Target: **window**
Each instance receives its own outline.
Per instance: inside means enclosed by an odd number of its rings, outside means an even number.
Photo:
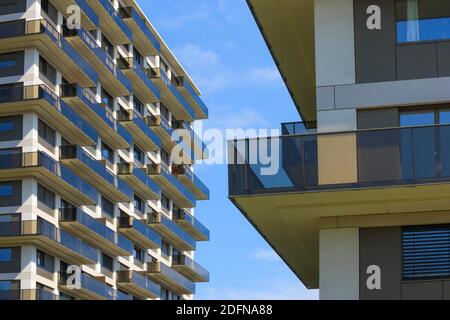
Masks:
[[[50,127],[41,120],[39,118],[38,127],[38,134],[40,138],[41,138],[53,147],[57,146],[56,145],[56,132]]]
[[[11,197],[13,193],[13,188],[11,184],[0,184],[0,197]]]
[[[134,198],[134,206],[139,212],[144,213],[145,213],[145,201],[140,198],[139,197],[135,195]]]
[[[161,201],[162,207],[166,209],[166,210],[170,210],[170,199],[164,194],[162,194],[161,199]]]
[[[114,204],[102,196],[101,200],[102,212],[107,215],[111,217],[114,217]]]
[[[112,112],[114,109],[114,99],[106,90],[102,89],[101,94],[101,99],[103,104],[111,110],[108,111]]]
[[[164,240],[162,240],[161,248],[161,252],[167,257],[170,257],[171,253],[170,246],[171,245]]]
[[[11,120],[0,120],[0,132],[5,133],[3,132],[13,131],[14,129],[14,122]]]
[[[144,256],[144,251],[141,249],[135,246],[133,250],[134,252],[134,258],[139,261],[143,263],[144,262],[145,254]]]
[[[446,0],[397,0],[397,40],[399,43],[423,41],[443,40],[450,39],[450,2]]]
[[[164,117],[167,121],[169,118],[169,111],[167,107],[162,103],[160,105],[160,113],[162,117]]]
[[[135,63],[136,63],[142,67],[143,67],[144,60],[143,57],[138,50],[134,47],[133,52],[134,59]]]
[[[109,55],[109,57],[114,58],[114,47],[112,43],[103,35],[102,36],[102,48],[105,53]]]
[[[39,66],[40,74],[42,75],[53,84],[56,84],[56,69],[51,66],[42,56],[40,56],[39,61]]]
[[[43,12],[45,12],[47,16],[51,19],[51,20],[56,26],[57,22],[58,10],[48,1],[50,0],[42,0],[41,3],[41,7]]]
[[[133,99],[133,106],[134,110],[138,112],[143,116],[144,114],[144,108],[143,104],[140,100],[135,97]]]
[[[56,208],[55,199],[55,194],[51,191],[39,184],[38,185],[38,201],[48,207],[52,209],[54,209]]]
[[[164,164],[168,166],[170,165],[170,158],[169,154],[165,149],[161,149],[161,159]]]
[[[55,272],[54,271],[54,258],[51,256],[39,250],[37,250],[37,266],[51,273]]]
[[[104,143],[102,141],[101,151],[103,159],[107,160],[112,163],[114,163],[114,153],[113,149]]]
[[[143,164],[144,162],[145,164],[145,153],[136,146],[134,146],[134,151],[133,149],[134,155],[134,159],[138,161]]]
[[[114,268],[114,259],[111,257],[103,253],[102,254],[102,268],[106,269],[108,271],[113,272]]]
[[[7,280],[5,281],[0,281],[0,291],[9,291],[18,290],[20,286],[20,281],[18,281],[14,280],[14,281]]]
[[[12,249],[10,248],[1,248],[0,251],[0,263],[7,263],[12,261]]]

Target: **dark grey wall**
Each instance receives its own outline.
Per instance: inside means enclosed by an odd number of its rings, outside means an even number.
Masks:
[[[12,195],[13,196],[7,197],[0,197],[0,207],[7,207],[20,206],[22,203],[22,181],[13,181],[11,182],[0,182],[0,186],[5,185],[12,185],[13,190]]]
[[[364,228],[360,229],[360,299],[365,300],[392,299],[400,300],[401,294],[401,282],[402,278],[401,269],[401,254],[402,250],[401,241],[401,227],[390,227],[388,228]],[[368,267],[375,264],[381,268],[381,290],[369,290],[366,285],[368,276],[366,272]]]
[[[8,124],[12,123],[13,127],[13,129],[8,131],[0,130],[0,141],[8,141],[21,140],[23,137],[23,117],[21,114],[20,116],[8,117],[0,117],[0,127],[4,124]]]
[[[21,248],[19,247],[10,248],[12,249],[12,261],[10,262],[0,263],[0,273],[19,273],[21,270]]]
[[[0,77],[4,77],[22,75],[24,74],[24,51],[20,51],[18,52],[14,52],[10,53],[0,54]]]
[[[365,83],[387,81],[391,81],[396,79],[396,68],[395,64],[396,60],[395,51],[396,35],[395,12],[395,4],[394,0],[354,0],[355,43],[356,71],[356,79],[357,83]],[[381,17],[382,21],[381,30],[369,30],[367,27],[367,8],[371,5],[378,5],[381,9]]]
[[[374,129],[385,128],[393,128],[399,126],[399,110],[396,108],[384,108],[381,109],[358,110],[358,115],[357,122],[358,130]]]
[[[9,14],[24,12],[26,11],[26,0],[1,0],[0,3],[0,15],[4,15]]]

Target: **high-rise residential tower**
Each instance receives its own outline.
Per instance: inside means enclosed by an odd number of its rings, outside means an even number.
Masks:
[[[0,2],[0,299],[48,300],[87,299],[129,300],[134,299],[193,299],[197,282],[208,282],[209,273],[193,260],[197,241],[208,241],[210,232],[194,217],[196,201],[209,199],[209,191],[193,171],[194,160],[207,156],[205,146],[192,130],[194,121],[208,118],[208,109],[200,98],[200,92],[134,0],[9,0]],[[172,133],[184,128],[181,141]],[[185,161],[181,164],[173,157],[181,154]]]
[[[282,135],[278,137],[234,141],[230,156],[230,198],[266,239],[307,287],[319,289],[321,299],[450,299],[450,15],[450,1],[437,0],[248,0],[249,5],[304,122],[282,124]],[[268,174],[262,161],[253,161],[258,151],[274,156],[272,164],[278,169],[275,174]]]

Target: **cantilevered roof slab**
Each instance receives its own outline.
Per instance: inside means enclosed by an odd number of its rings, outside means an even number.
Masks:
[[[249,6],[252,11],[255,18],[292,97],[303,120],[304,121],[316,121],[316,88],[315,65],[314,6],[314,0],[247,0]]]

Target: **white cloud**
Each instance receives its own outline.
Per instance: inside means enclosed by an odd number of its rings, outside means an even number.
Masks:
[[[280,262],[281,260],[280,258],[273,250],[269,249],[258,249],[252,254],[252,258],[263,261],[272,262]]]

